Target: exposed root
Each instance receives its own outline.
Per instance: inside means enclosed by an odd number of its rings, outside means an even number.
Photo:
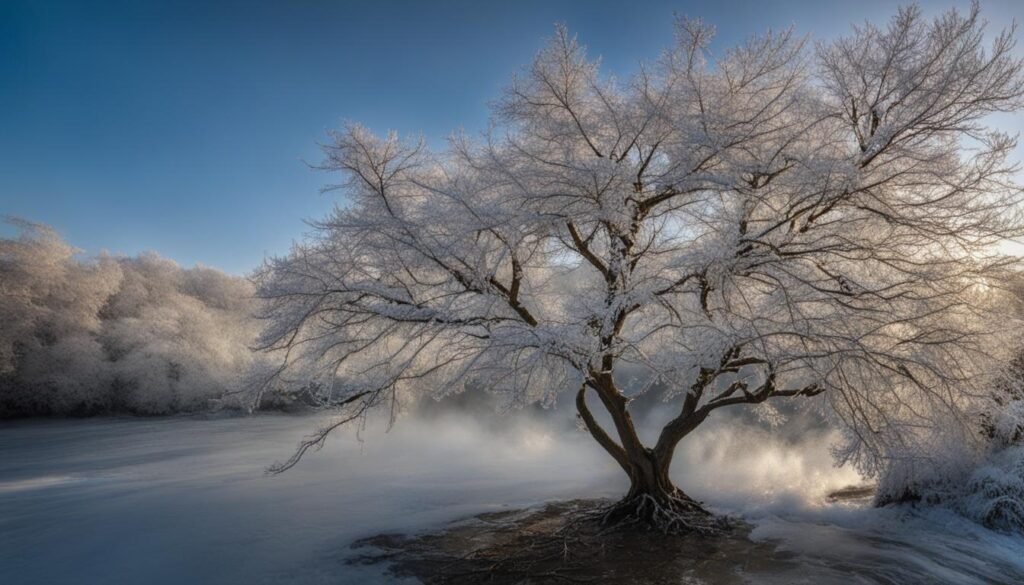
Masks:
[[[627,497],[608,508],[604,513],[601,521],[602,525],[614,528],[626,526],[658,531],[667,534],[717,534],[728,526],[727,519],[714,515],[705,509],[696,501],[677,490],[673,493],[660,497],[645,493]]]
[[[350,560],[359,563],[389,562],[391,575],[415,577],[429,585],[490,583],[494,585],[574,583],[629,585],[673,584],[711,581],[738,585],[744,582],[736,571],[736,559],[756,558],[761,566],[779,566],[771,545],[751,542],[746,537],[747,527],[740,522],[723,523],[681,493],[670,508],[639,496],[614,504],[607,501],[577,501],[553,503],[537,509],[486,514],[457,523],[440,532],[411,537],[381,536],[358,542],[355,546],[368,551]],[[667,536],[660,531],[688,534]]]

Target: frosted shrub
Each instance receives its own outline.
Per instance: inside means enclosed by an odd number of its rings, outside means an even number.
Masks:
[[[995,529],[1024,531],[1024,356],[1018,356],[1003,373],[991,397],[991,402],[983,418],[984,435],[988,440],[990,453],[985,459],[971,474],[957,502],[958,509],[967,516]]]
[[[1024,447],[1018,446],[1005,449],[991,458],[986,464],[979,467],[970,477],[965,487],[963,495],[957,499],[956,506],[964,515],[990,527],[1002,530],[1024,531]]]
[[[978,417],[981,422],[981,432],[974,437],[961,436],[955,431],[963,425],[940,425],[931,431],[927,440],[919,442],[929,451],[916,456],[894,457],[887,462],[880,477],[877,500],[880,505],[911,502],[948,507],[990,528],[1007,531],[1024,531],[1024,395],[1021,391],[1021,375],[1024,371],[1024,360],[1018,357],[996,378],[991,392],[980,400],[982,410]]]
[[[879,505],[907,502],[922,502],[926,504],[944,504],[961,491],[971,472],[984,457],[985,443],[970,427],[939,417],[934,424],[911,433],[905,433],[901,442],[894,442],[888,447],[885,457],[879,461],[878,484],[876,501]]]

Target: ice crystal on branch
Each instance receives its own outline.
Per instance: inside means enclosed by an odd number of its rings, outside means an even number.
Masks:
[[[1003,355],[1005,323],[992,309],[1002,301],[994,283],[1013,263],[995,245],[1023,232],[1008,156],[1015,141],[985,127],[986,115],[1019,109],[1024,83],[1010,32],[983,46],[984,26],[976,8],[927,21],[916,8],[901,9],[887,26],[864,25],[840,40],[811,47],[790,31],[766,33],[718,55],[710,50],[711,29],[697,21],[679,20],[675,45],[624,83],[605,76],[563,26],[495,103],[493,127],[480,138],[455,136],[445,152],[432,152],[420,141],[376,136],[354,124],[331,136],[322,168],[340,173],[346,203],[319,223],[315,237],[269,263],[259,275],[260,294],[267,302],[266,346],[284,356],[284,373],[324,379],[323,403],[362,411],[413,394],[485,389],[506,395],[511,403],[550,402],[560,390],[577,388],[576,405],[584,425],[633,480],[631,495],[651,494],[660,509],[679,509],[667,472],[675,445],[720,407],[811,399],[845,426],[849,440],[839,454],[870,474],[895,457],[915,456],[936,425],[958,424],[974,406]],[[639,441],[617,373],[625,366],[663,385],[679,410],[650,448]],[[604,429],[587,404],[595,399],[611,418],[612,428]],[[774,420],[770,405],[759,412]]]

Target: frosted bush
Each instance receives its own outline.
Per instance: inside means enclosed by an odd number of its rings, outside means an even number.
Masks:
[[[1005,449],[990,459],[988,463],[978,468],[970,477],[961,496],[956,500],[956,506],[964,515],[990,527],[1003,530],[1024,531],[1024,447],[1018,446]]]
[[[928,450],[915,456],[891,457],[880,475],[877,504],[913,502],[950,508],[977,522],[997,530],[1024,532],[1024,394],[1021,390],[1024,361],[1019,356],[1002,372],[996,376],[991,393],[979,399],[981,430],[975,437],[960,436],[955,430],[963,425],[939,425],[927,433],[927,440],[920,441],[918,448]]]
[[[924,505],[950,508],[973,520],[993,529],[1008,531],[1024,531],[1024,446],[1006,448],[982,458],[947,457],[941,454],[934,458],[930,466],[919,460],[902,460],[894,462],[882,477],[879,487],[878,503],[885,504],[914,502]]]

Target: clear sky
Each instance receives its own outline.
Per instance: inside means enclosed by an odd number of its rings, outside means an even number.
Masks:
[[[308,229],[303,220],[324,215],[337,195],[319,195],[319,187],[332,178],[308,168],[304,161],[318,161],[317,141],[348,118],[375,129],[422,134],[437,145],[454,129],[480,130],[487,123],[487,104],[540,47],[555,22],[565,22],[610,71],[625,77],[671,42],[673,13],[697,16],[717,26],[721,46],[766,29],[792,26],[821,40],[845,32],[851,22],[884,21],[895,11],[895,3],[880,0],[814,1],[521,1],[347,2],[320,0],[155,2],[0,0],[0,213],[54,225],[68,241],[90,252],[135,253],[152,249],[185,265],[201,263],[241,274],[257,266],[265,255],[281,253]],[[989,0],[981,5],[993,28],[1024,20],[1024,0]],[[927,12],[968,4],[963,0],[923,1]],[[1005,121],[1011,130],[1024,126],[1019,117]]]

